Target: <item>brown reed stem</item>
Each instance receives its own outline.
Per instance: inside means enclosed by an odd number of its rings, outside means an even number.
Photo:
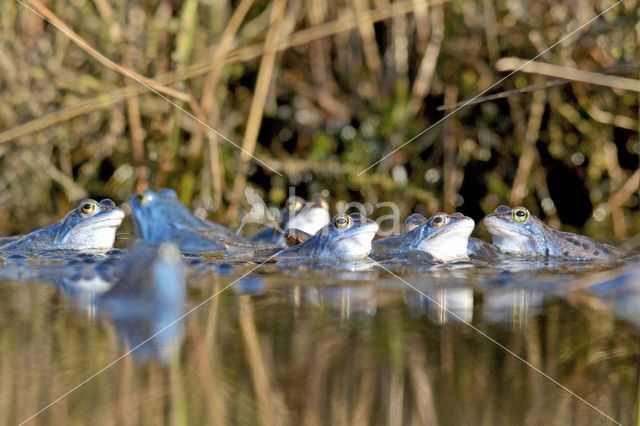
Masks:
[[[259,70],[244,137],[242,145],[243,150],[240,155],[240,162],[234,182],[231,202],[227,214],[227,219],[234,218],[237,214],[242,192],[246,182],[249,161],[256,147],[258,135],[264,112],[264,107],[273,75],[277,52],[276,47],[280,36],[280,32],[286,10],[287,0],[274,0],[270,17],[270,25],[265,40],[264,51]]]

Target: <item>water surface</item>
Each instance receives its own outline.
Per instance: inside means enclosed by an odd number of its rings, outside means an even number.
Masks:
[[[103,260],[81,261],[83,273],[55,275],[66,267],[52,263],[24,266],[24,261],[6,260],[0,271],[0,413],[0,424],[19,424],[114,361],[119,360],[32,419],[33,423],[170,424],[434,424],[612,424],[606,415],[626,425],[637,422],[639,340],[638,335],[640,266],[520,261],[492,264],[433,265],[426,262],[354,262],[342,264],[267,263],[229,262],[188,256],[187,297],[177,310],[167,306],[125,318],[102,315],[92,303],[94,293],[86,290],[103,286],[89,271]],[[543,375],[541,371],[596,407],[601,413]],[[185,319],[171,325],[173,319],[195,308]],[[120,359],[132,347],[138,349]]]

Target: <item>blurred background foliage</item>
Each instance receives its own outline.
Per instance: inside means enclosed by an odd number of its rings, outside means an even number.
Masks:
[[[573,81],[571,70],[606,71],[607,75],[637,79],[640,34],[638,2],[626,0],[537,59],[565,68],[564,81],[534,72],[518,72],[508,78],[495,65],[502,57],[532,58],[615,2],[611,0],[544,1],[506,0],[352,0],[194,1],[24,0],[29,9],[17,1],[0,2],[0,229],[5,233],[26,232],[62,216],[84,197],[109,197],[120,203],[141,189],[171,187],[198,215],[235,226],[247,206],[243,194],[246,182],[274,206],[284,202],[292,185],[300,196],[326,195],[331,200],[371,201],[373,217],[389,213],[374,206],[381,201],[394,201],[403,214],[458,210],[478,220],[501,204],[523,204],[550,224],[607,239],[623,239],[640,231],[639,184],[638,92]],[[511,90],[510,95],[463,107],[439,123],[453,108],[438,108],[469,99],[489,88],[487,95]],[[242,151],[197,122],[196,117],[247,151]],[[421,133],[416,139],[363,173],[367,167]],[[127,76],[130,70],[148,78],[143,86]],[[33,12],[41,13],[66,31],[60,31]],[[538,84],[539,90],[514,91]],[[252,153],[264,163],[253,161],[246,153]]]

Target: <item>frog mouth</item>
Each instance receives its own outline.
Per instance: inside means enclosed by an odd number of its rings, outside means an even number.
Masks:
[[[473,231],[475,224],[472,220],[466,219],[468,220],[463,220],[457,223],[443,228],[444,229],[437,230],[429,236],[428,235],[427,241],[432,240],[439,238],[443,236],[460,237],[464,237],[468,238]]]
[[[362,237],[367,234],[372,234],[371,237],[372,240],[378,230],[378,225],[374,222],[370,222],[365,225],[363,225],[360,229],[345,233],[346,235],[341,236],[335,240],[336,243],[347,239],[358,239]]]
[[[515,238],[519,239],[523,238],[530,239],[529,235],[523,233],[513,229],[492,224],[487,227],[485,221],[485,225],[492,237],[509,238]]]
[[[116,211],[101,219],[94,221],[90,220],[80,226],[83,229],[110,228],[118,228],[121,224],[124,218],[124,213],[118,212]]]
[[[492,236],[502,237],[525,238],[529,238],[529,235],[519,231],[511,226],[505,225],[505,221],[492,216],[487,216],[483,221],[487,229]]]

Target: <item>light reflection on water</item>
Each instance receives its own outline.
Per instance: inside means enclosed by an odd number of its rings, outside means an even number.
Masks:
[[[472,324],[625,425],[637,420],[640,280],[638,266],[623,266],[605,273],[606,265],[542,263],[535,266],[516,260],[505,265],[474,265],[467,262],[445,266],[388,262],[383,265],[420,291],[416,291],[373,263],[264,265],[141,347],[37,417],[41,423],[89,423],[100,417],[102,423],[266,423],[301,424],[407,423],[478,424],[544,423],[606,424],[608,420],[464,324]],[[27,266],[8,262],[0,269],[0,319],[0,424],[18,423],[168,325],[182,313],[217,293],[256,265],[202,260],[189,267],[185,305],[168,303],[148,288],[127,304],[125,316],[120,300],[107,316],[97,302],[113,275],[92,276],[93,264],[70,275],[51,263]]]

